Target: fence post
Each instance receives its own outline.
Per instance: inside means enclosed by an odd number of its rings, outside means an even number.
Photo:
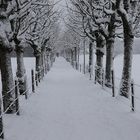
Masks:
[[[45,74],[47,74],[47,64],[45,64]]]
[[[35,85],[34,74],[34,70],[32,68],[31,72],[32,80],[32,91],[34,94],[35,90]]]
[[[45,69],[43,65],[43,79],[45,75]]]
[[[91,64],[89,67],[89,78],[90,76],[89,80],[91,80],[92,76],[91,73],[92,69],[91,71]]]
[[[102,69],[102,87],[104,87],[104,69]]]
[[[41,80],[43,80],[43,68],[42,66],[41,73]]]
[[[19,104],[18,91],[18,82],[19,81],[15,80],[15,103],[16,111],[16,115],[20,115],[19,108]]]
[[[36,71],[35,76],[36,86],[38,86],[38,75]]]
[[[28,94],[29,90],[27,89],[25,93],[25,99],[28,99]],[[27,76],[25,77],[26,79],[27,82]]]
[[[115,88],[114,75],[114,70],[111,70],[112,76],[112,97],[115,97]]]
[[[38,74],[37,72],[38,80],[39,84],[41,81],[40,82],[41,78],[40,80],[41,75],[41,71],[39,70]]]
[[[75,69],[78,70],[77,61],[76,61],[75,65]]]
[[[134,97],[134,82],[132,80],[131,85],[131,109],[134,113],[135,110],[135,106]]]
[[[97,70],[95,65],[95,74],[94,84],[98,83],[97,82],[97,75],[96,74],[97,74],[96,70]]]

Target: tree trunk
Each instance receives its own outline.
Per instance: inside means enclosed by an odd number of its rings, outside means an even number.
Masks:
[[[43,79],[44,75],[44,50],[42,50],[41,55],[41,76]]]
[[[13,75],[12,70],[11,59],[10,54],[9,52],[4,50],[0,50],[0,66],[1,70],[2,84],[2,89],[3,103],[4,111],[6,111],[7,110],[7,112],[5,113],[14,113],[15,111],[15,104],[14,102],[12,106],[11,104],[15,99],[15,95]],[[7,109],[8,108],[9,108],[8,111]]]
[[[73,50],[71,48],[71,64],[73,67],[74,63],[74,59],[73,54]]]
[[[116,20],[115,22],[116,12],[114,12],[111,16],[110,22],[108,26],[108,32],[109,34],[107,38],[106,36],[106,64],[105,79],[105,84],[107,87],[111,87],[112,83],[112,75],[111,71],[113,67],[114,51],[115,34],[115,28],[116,30],[115,24]],[[113,2],[112,4],[112,10],[114,11],[116,10],[116,6]]]
[[[103,53],[104,44],[104,40],[102,36],[98,33],[96,33],[96,62],[95,75],[98,83],[101,84],[102,75],[103,69],[103,59],[104,51]]]
[[[93,69],[92,66],[93,68],[93,45],[91,41],[89,44],[89,73],[91,73]]]
[[[44,60],[45,70],[45,74],[47,74],[47,56],[46,47],[45,49],[44,56]]]
[[[77,60],[78,64],[78,70],[79,68],[79,62],[80,52],[80,48],[78,46],[78,56]]]
[[[85,44],[86,46],[85,42],[86,44],[85,40],[86,41],[84,37],[83,44],[83,58],[84,56],[83,61],[83,72],[85,75],[86,71],[86,61],[85,63],[86,59],[86,48]]]
[[[96,64],[95,73],[97,80],[98,83],[101,84],[102,75],[103,69],[103,53],[101,51],[97,50],[96,53]]]
[[[23,49],[20,49],[17,45],[16,49],[17,61],[17,71],[16,75],[18,79],[19,85],[19,91],[21,95],[26,94],[28,94],[24,92],[27,92],[27,83],[26,72],[24,64],[23,55],[24,54]]]
[[[113,61],[114,57],[113,59],[114,55],[114,38],[110,39],[109,38],[106,42],[106,64],[105,79],[105,84],[107,87],[111,87],[112,83],[111,85],[111,79],[112,75],[111,77],[111,71],[113,67]]]
[[[41,54],[39,53],[35,55],[36,61],[36,71],[38,74],[38,78],[41,79]]]
[[[122,78],[120,90],[120,95],[124,96],[128,98],[129,97],[129,93],[131,81],[131,77],[132,61],[132,54],[133,56],[132,52],[132,48],[134,39],[133,36],[128,35],[130,34],[125,34],[124,39],[124,60],[123,67]]]
[[[78,69],[78,65],[77,58],[77,47],[74,47],[74,58],[75,64],[75,68]]]
[[[50,55],[48,51],[47,53],[47,71],[51,70],[50,69],[50,67],[49,63]]]
[[[120,16],[122,20],[123,26],[124,43],[124,52],[123,69],[121,82],[120,91],[120,95],[124,96],[128,98],[129,97],[129,93],[131,81],[131,77],[132,61],[132,51],[134,39],[133,28],[133,23],[132,18],[128,19],[128,14],[130,17],[130,11],[131,9],[133,14],[134,10],[135,7],[132,7],[132,10],[129,4],[129,1],[125,1],[127,0],[123,1],[124,8],[126,12],[122,12],[120,9],[120,7],[121,1],[116,1],[116,5],[117,11]]]

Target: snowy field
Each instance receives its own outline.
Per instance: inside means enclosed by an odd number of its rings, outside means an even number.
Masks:
[[[140,67],[139,63],[140,59],[140,55],[136,54],[134,55],[133,56],[132,74],[132,78],[134,82],[134,86],[135,98],[135,106],[136,112],[140,114],[140,93],[139,95],[140,91],[140,76],[139,78]],[[120,92],[118,91],[120,86],[123,64],[123,55],[117,55],[119,56],[115,57],[114,61],[114,65],[115,81],[115,91],[117,98],[122,98],[124,97],[119,97],[118,93]],[[129,110],[131,107],[131,100],[125,99],[127,98],[123,99],[122,100],[126,106],[128,106]],[[83,57],[84,59],[83,55],[80,55],[80,57],[79,61],[82,66],[82,70],[83,68]],[[86,66],[88,69],[88,65],[89,55],[86,55]],[[95,54],[94,53],[93,60],[94,60],[93,63],[95,66],[96,58]],[[109,93],[111,94],[111,90],[110,90],[107,88],[103,89],[105,90]],[[104,69],[105,67],[105,55],[104,57]],[[94,81],[94,71],[93,74],[93,78],[92,78]],[[89,77],[88,73],[86,76],[87,77]],[[131,99],[131,97],[129,98]]]
[[[24,57],[24,62],[26,70],[26,72],[28,79],[31,79],[31,70],[34,69],[35,71],[35,58],[33,57]],[[16,76],[16,72],[17,66],[16,58],[12,58],[12,66],[14,78]]]
[[[46,76],[40,85],[35,94],[31,96],[30,100],[20,102],[21,106],[21,116],[11,115],[5,115],[4,120],[5,140],[69,140],[140,140],[140,113],[131,113],[129,106],[129,101],[122,97],[118,97],[114,98],[98,85],[94,85],[86,76],[75,70],[71,67],[69,63],[62,58],[58,58],[50,72]],[[33,62],[28,59],[27,64],[29,69],[33,68],[34,62]],[[115,67],[117,66],[117,62],[120,65],[121,56],[115,60]],[[115,73],[119,72],[121,69],[117,68]],[[136,56],[137,63],[140,56]]]

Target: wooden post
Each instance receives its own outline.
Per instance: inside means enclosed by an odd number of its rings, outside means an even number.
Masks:
[[[28,91],[29,93],[28,88],[25,93],[25,99],[28,99]],[[27,82],[27,76],[25,77],[26,79]]]
[[[32,80],[32,92],[35,93],[35,85],[34,74],[34,70],[32,68],[31,72]]]
[[[93,67],[91,64],[89,68],[90,68],[90,80],[92,80]]]
[[[80,73],[82,68],[81,65],[80,63],[80,65]]]
[[[41,68],[41,81],[43,78],[43,68]]]
[[[94,84],[96,84],[97,80],[96,73],[97,75],[96,68],[95,66],[95,77]]]
[[[44,66],[42,69],[42,80],[44,77]]]
[[[134,96],[134,82],[132,80],[131,85],[131,108],[132,106],[131,110],[134,112],[135,111],[135,107]]]
[[[104,69],[102,69],[102,82],[101,83],[103,88],[104,86]]]
[[[115,97],[115,88],[114,75],[114,71],[113,70],[111,71],[112,75],[112,97]]]
[[[45,68],[43,66],[43,79],[45,75]]]
[[[35,75],[36,86],[38,86],[38,76],[37,71]]]
[[[18,82],[19,81],[15,80],[15,103],[16,111],[16,115],[20,115],[19,110],[19,104],[18,91]]]
[[[47,64],[45,62],[45,74],[47,74]]]
[[[41,78],[40,80],[41,75],[41,71],[40,71],[37,73],[38,79],[39,84],[41,81],[40,82]]]
[[[78,70],[78,62],[76,60],[76,70]]]

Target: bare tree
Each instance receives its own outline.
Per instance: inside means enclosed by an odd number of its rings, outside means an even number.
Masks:
[[[19,84],[19,88],[20,94],[27,92],[27,81],[26,72],[24,64],[24,58],[23,60],[24,51],[25,47],[29,47],[29,45],[26,41],[24,36],[25,36],[27,30],[28,30],[30,23],[30,17],[31,13],[30,12],[31,2],[26,0],[15,0],[14,7],[15,7],[14,10],[13,18],[10,20],[13,33],[13,39],[15,43],[15,48],[17,59],[17,71],[16,75],[18,79]]]
[[[7,113],[11,113],[15,111],[14,102],[12,106],[11,104],[14,100],[14,84],[12,71],[11,62],[11,58],[10,54],[13,49],[14,45],[12,41],[12,33],[10,21],[9,16],[12,14],[13,8],[11,5],[11,2],[7,0],[2,0],[0,4],[0,33],[1,31],[0,38],[0,57],[0,65],[2,81],[2,91],[3,103],[4,111],[7,111]]]
[[[78,13],[81,17],[82,20],[81,21],[82,29],[85,35],[90,39],[92,43],[95,42],[96,42],[96,57],[98,62],[96,62],[96,73],[98,73],[98,82],[102,81],[101,80],[103,61],[103,57],[104,53],[103,49],[105,45],[104,39],[105,40],[103,35],[102,34],[100,30],[99,25],[97,25],[97,20],[96,22],[98,16],[97,15],[102,12],[100,10],[96,11],[96,14],[94,14],[96,9],[96,3],[98,3],[98,1],[84,1],[75,0],[77,1],[71,0],[72,3],[76,9],[76,10],[71,9],[76,13]],[[91,61],[91,59],[88,60]],[[92,55],[91,52],[90,54]]]
[[[123,24],[123,28],[124,46],[124,60],[123,67],[122,78],[120,90],[120,94],[126,97],[129,97],[129,91],[131,82],[131,78],[132,60],[132,53],[134,38],[137,28],[138,28],[140,16],[139,17],[140,11],[139,13],[140,6],[140,2],[136,0],[132,1],[128,0],[120,0],[116,1],[116,6],[118,15],[120,16]]]
[[[52,2],[48,0],[47,1],[43,0],[44,1],[39,2],[36,0],[33,1],[35,2],[32,2],[31,10],[32,12],[32,17],[33,21],[31,23],[30,29],[27,34],[26,37],[26,38],[31,46],[34,50],[34,55],[36,59],[36,71],[38,72],[39,76],[40,79],[41,77],[41,72],[44,68],[44,58],[46,58],[46,49],[47,43],[53,38],[51,37],[55,34],[52,32],[52,28],[54,28],[54,23],[56,23],[59,17],[59,12],[58,12],[54,10],[55,3]]]

